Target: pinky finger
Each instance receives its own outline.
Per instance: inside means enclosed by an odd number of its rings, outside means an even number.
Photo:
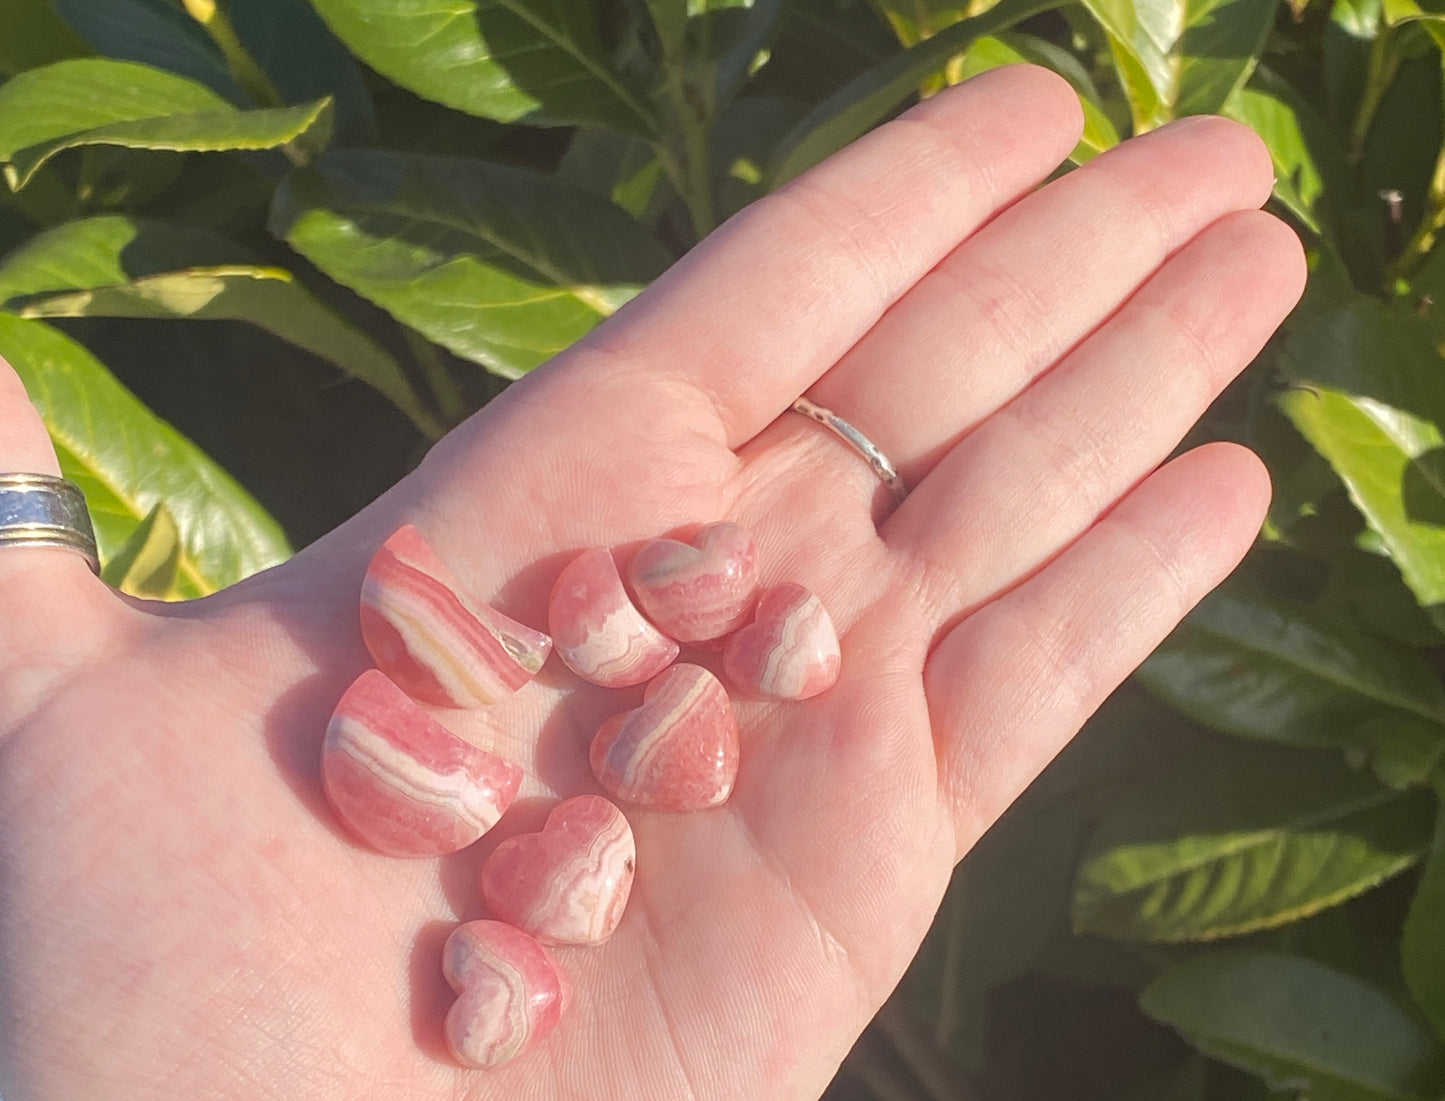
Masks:
[[[1258,531],[1269,499],[1268,477],[1255,455],[1231,444],[1211,444],[1186,454],[1154,473],[1042,571],[953,627],[931,655],[924,677],[939,741],[940,775],[956,824],[960,857],[1068,742],[1103,700],[1135,669],[1193,607],[1238,564]]]

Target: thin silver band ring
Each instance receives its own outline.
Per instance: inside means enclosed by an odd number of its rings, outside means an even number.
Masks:
[[[93,572],[99,574],[100,568],[94,531],[83,494],[77,487],[61,478],[31,473],[0,473],[0,548],[11,546],[54,546],[74,551],[85,558]]]
[[[846,442],[866,460],[870,467],[891,493],[896,505],[901,503],[907,495],[908,490],[893,464],[879,448],[852,424],[832,411],[813,402],[805,396],[800,396],[791,406],[792,410],[807,416],[830,430]]]

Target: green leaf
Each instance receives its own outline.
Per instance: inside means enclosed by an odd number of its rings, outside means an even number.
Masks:
[[[951,58],[980,36],[994,34],[1027,18],[1057,6],[1061,0],[1005,0],[981,15],[958,22],[923,42],[874,66],[823,100],[784,138],[772,159],[768,174],[774,186],[793,178],[866,133],[893,112],[931,76],[941,71]]]
[[[1445,1053],[1414,1018],[1374,987],[1309,960],[1276,953],[1234,950],[1203,954],[1166,970],[1145,989],[1139,1002],[1146,1014],[1180,1032],[1196,1048],[1218,1060],[1264,1076],[1276,1087],[1304,1091],[1311,1101],[1431,1101],[1445,1092]]]
[[[1276,12],[1276,0],[1084,0],[1084,6],[1105,30],[1131,104],[1137,130],[1142,131],[1184,115],[1218,112],[1253,71]]]
[[[870,0],[871,4],[888,23],[903,46],[911,47],[963,19],[974,6],[971,0]]]
[[[19,75],[0,87],[0,159],[6,160],[5,175],[12,189],[21,189],[40,166],[64,149],[93,144],[180,151],[255,150],[286,146],[324,123],[330,107],[326,100],[294,107],[241,111],[204,86],[187,79],[143,65],[99,59],[64,61]]]
[[[1370,754],[1377,772],[1391,785],[1423,781],[1445,754],[1445,689],[1424,657],[1415,650],[1372,639],[1300,606],[1220,591],[1205,600],[1142,666],[1137,676],[1148,689],[1195,720],[1224,733],[1307,747],[1352,749]]]
[[[384,394],[430,437],[439,437],[443,428],[421,404],[397,361],[372,340],[324,306],[287,271],[263,264],[239,246],[206,230],[111,214],[72,222],[40,234],[0,262],[0,308],[28,318],[101,316],[202,320],[238,320],[253,324],[321,357]]]
[[[1401,971],[1414,999],[1429,1019],[1438,1035],[1445,1038],[1445,811],[1438,816],[1433,845],[1406,919],[1400,945]]]
[[[1303,436],[1329,461],[1371,529],[1376,532],[1418,601],[1428,609],[1445,602],[1445,446],[1440,427],[1445,421],[1445,395],[1439,387],[1441,360],[1421,328],[1373,300],[1360,298],[1342,309],[1304,313],[1292,329],[1278,363],[1295,387],[1279,397],[1280,407]]]
[[[373,301],[442,346],[508,377],[517,377],[578,340],[664,269],[669,258],[645,230],[613,204],[547,177],[484,161],[405,156],[379,152],[346,152],[327,155],[313,169],[293,173],[277,192],[271,229],[330,276]]]
[[[956,75],[962,80],[992,68],[1027,62],[1046,64],[1053,59],[1049,55],[1056,47],[1024,35],[984,36],[974,42],[964,53]],[[1098,154],[1118,144],[1119,136],[1114,126],[1085,91],[1076,86],[1084,116],[1084,131],[1070,158],[1080,165]]]
[[[65,476],[83,490],[92,516],[102,560],[113,559],[154,506],[163,502],[182,532],[175,590],[185,598],[208,594],[286,559],[290,550],[280,528],[251,497],[197,447],[148,410],[79,344],[43,323],[0,315],[0,354],[15,368],[50,432]]]
[[[1249,84],[1238,89],[1223,108],[1223,114],[1252,128],[1263,139],[1270,152],[1275,171],[1274,197],[1316,234],[1323,232],[1327,196],[1340,190],[1344,174],[1344,154],[1326,122],[1286,82],[1264,68],[1257,70]]]
[[[69,0],[52,0],[57,13],[98,53],[113,60],[135,62],[183,76],[207,86],[233,103],[244,103],[247,98],[228,67],[225,57],[202,26],[171,0]]]
[[[54,12],[48,0],[10,0],[5,9],[5,31],[0,37],[0,76],[9,76],[71,57],[82,56],[90,52],[86,46]]]
[[[126,542],[102,568],[101,577],[108,585],[135,596],[154,599],[165,599],[174,592],[181,555],[180,533],[174,519],[162,503],[158,502],[136,528]]]
[[[653,128],[651,112],[620,74],[614,71],[601,42],[595,5],[586,0],[460,0],[445,6],[413,0],[313,0],[317,11],[355,54],[384,75],[420,95],[464,111],[505,122],[522,120],[539,125],[590,124],[627,132],[650,133]]]
[[[1135,789],[1116,804],[1101,821],[1080,866],[1072,898],[1075,930],[1129,941],[1180,942],[1235,936],[1292,922],[1358,895],[1416,863],[1428,847],[1433,803],[1426,792],[1395,792],[1346,767],[1337,757],[1291,750],[1250,751],[1234,744],[1196,756],[1165,782]]]

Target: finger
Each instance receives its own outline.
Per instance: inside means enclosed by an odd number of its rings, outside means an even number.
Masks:
[[[883,534],[891,546],[938,566],[930,572],[931,596],[943,615],[975,605],[1033,572],[1090,527],[1096,517],[1169,454],[1216,396],[1254,356],[1300,296],[1306,274],[1300,243],[1289,228],[1263,212],[1247,211],[1223,218],[1172,259],[1104,326],[1049,373],[955,447],[885,524]]]
[[[1053,171],[1075,142],[1082,125],[1077,96],[1063,80],[1042,68],[1015,66],[989,72],[921,103],[734,217],[582,345],[651,383],[680,384],[706,397],[724,427],[729,446],[738,446],[775,418],[874,324],[887,308],[970,232]]]
[[[1085,720],[1202,597],[1234,568],[1258,531],[1269,497],[1268,477],[1256,456],[1232,444],[1211,444],[1188,453],[1152,475],[1058,559],[1021,587],[978,610],[951,630],[931,655],[925,670],[925,684],[938,743],[943,790],[954,812],[961,856],[1071,738]]]
[[[1026,387],[1097,326],[1169,256],[1224,213],[1261,206],[1270,193],[1274,176],[1267,151],[1251,130],[1224,119],[1197,116],[1129,141],[1014,205],[957,248],[883,317],[879,324],[809,391],[813,399],[857,423],[913,484],[969,429]]]

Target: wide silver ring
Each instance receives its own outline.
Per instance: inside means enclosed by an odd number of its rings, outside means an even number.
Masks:
[[[832,411],[802,396],[791,405],[792,410],[807,416],[830,430],[850,445],[865,459],[872,470],[889,490],[896,505],[902,502],[907,495],[908,490],[893,464],[879,448],[852,424]]]
[[[84,496],[77,487],[61,478],[31,473],[0,474],[0,546],[54,546],[74,551],[85,557],[93,572],[99,574],[100,568],[94,531]]]

